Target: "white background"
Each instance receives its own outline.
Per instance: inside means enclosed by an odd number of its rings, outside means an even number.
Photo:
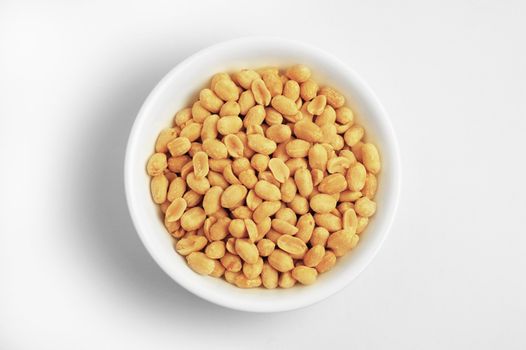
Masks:
[[[388,349],[524,349],[526,345],[526,185],[526,86],[525,3],[520,1],[368,1],[253,1],[122,1],[61,1],[1,1],[0,7],[0,349],[217,349],[221,348],[284,349],[303,348]],[[123,157],[129,129],[144,98],[162,76],[187,55],[218,41],[253,34],[275,35],[302,40],[332,52],[361,74],[377,93],[390,114],[399,139],[403,164],[403,190],[398,214],[391,233],[377,258],[348,288],[325,301],[301,310],[277,314],[251,314],[228,310],[198,299],[178,286],[157,267],[138,240],[125,205],[122,176]]]

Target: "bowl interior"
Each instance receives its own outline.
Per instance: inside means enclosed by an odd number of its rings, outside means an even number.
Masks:
[[[146,100],[133,127],[128,145],[125,174],[127,198],[133,220],[140,236],[146,247],[162,269],[181,285],[199,296],[221,305],[241,310],[269,312],[293,309],[314,303],[341,289],[359,274],[372,258],[386,236],[396,208],[399,186],[399,166],[396,142],[387,116],[374,95],[356,74],[332,56],[318,49],[294,42],[264,38],[257,39],[251,38],[226,42],[201,51],[184,61],[167,74]],[[299,286],[289,289],[267,290],[263,289],[241,290],[220,279],[201,276],[193,272],[186,264],[185,260],[174,249],[172,239],[163,225],[158,206],[153,203],[149,191],[149,177],[145,171],[145,165],[153,150],[153,146],[160,130],[171,125],[173,116],[179,110],[192,104],[200,90],[208,84],[212,75],[223,71],[230,72],[244,68],[254,68],[266,66],[286,67],[298,63],[305,64],[312,69],[314,79],[321,85],[331,85],[343,93],[354,112],[356,120],[365,127],[367,140],[374,142],[378,147],[381,154],[383,168],[379,178],[379,186],[376,198],[378,209],[354,250],[340,259],[332,270],[319,276],[317,283],[307,287]]]

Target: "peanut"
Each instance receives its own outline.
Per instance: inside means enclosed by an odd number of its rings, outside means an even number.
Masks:
[[[280,275],[278,284],[280,288],[284,288],[284,289],[293,287],[296,283],[296,281],[293,277],[290,271],[282,273]]]
[[[214,92],[218,97],[224,101],[237,101],[239,97],[239,92],[237,87],[233,81],[229,79],[220,79],[212,88]]]
[[[318,142],[322,137],[322,132],[319,126],[312,122],[308,120],[302,120],[294,124],[294,133],[297,138],[310,142]]]
[[[292,255],[301,256],[305,254],[308,248],[305,242],[298,238],[287,234],[283,234],[278,238],[277,242],[277,246],[282,250]]]
[[[341,192],[347,188],[347,182],[345,178],[342,174],[337,173],[328,176],[323,179],[318,186],[318,190],[323,193],[332,194]]]
[[[176,126],[180,126],[192,119],[192,117],[193,113],[192,108],[185,108],[176,113],[174,117],[174,123]]]
[[[286,71],[286,76],[291,79],[294,80],[299,83],[302,83],[306,81],[310,78],[311,74],[311,72],[309,68],[303,65],[299,64],[291,67]]]
[[[238,205],[245,197],[248,191],[245,186],[241,185],[231,185],[222,193],[221,198],[221,206],[224,208],[232,208]]]
[[[275,269],[280,272],[286,272],[291,270],[295,267],[291,256],[282,250],[278,249],[275,249],[268,258],[268,263]]]
[[[327,104],[327,100],[326,96],[322,95],[318,95],[312,101],[311,100],[307,106],[307,110],[310,114],[315,115],[320,115],[324,112],[326,104]]]
[[[321,261],[323,258],[325,254],[325,250],[324,245],[313,245],[313,247],[307,251],[307,252],[304,256],[303,261],[306,267],[314,267],[318,265]]]
[[[346,179],[348,184],[349,190],[354,192],[362,190],[365,184],[366,176],[366,169],[363,164],[357,162],[350,167],[347,172]]]
[[[310,243],[312,246],[319,245],[325,246],[327,241],[330,234],[325,228],[321,227],[316,227],[313,231],[310,239]]]
[[[244,146],[242,142],[239,138],[239,137],[233,134],[230,134],[225,136],[224,141],[227,151],[230,156],[234,158],[238,158],[243,157],[244,150]]]
[[[276,186],[266,181],[262,180],[257,182],[254,188],[255,192],[261,199],[269,201],[277,201],[281,199],[281,194],[280,189]]]
[[[342,223],[341,219],[337,216],[331,213],[327,213],[319,214],[318,213],[314,215],[314,219],[317,225],[326,229],[330,232],[334,232],[342,229]]]
[[[365,132],[364,131],[363,127],[362,127],[358,125],[353,125],[345,132],[344,137],[345,143],[349,146],[353,146],[357,144],[363,137]]]
[[[200,228],[203,224],[206,218],[206,215],[203,209],[198,207],[195,207],[188,210],[182,215],[180,219],[182,228],[187,231],[196,230]]]
[[[318,274],[317,270],[311,267],[303,266],[296,266],[292,271],[292,277],[302,284],[307,285],[313,284],[316,280]]]
[[[281,234],[286,235],[294,235],[298,232],[298,228],[286,221],[285,220],[276,218],[272,220],[271,225],[273,229]]]
[[[246,115],[250,108],[252,108],[256,103],[254,96],[250,90],[249,90],[242,92],[238,101],[238,102],[240,109],[240,114],[242,115]]]
[[[378,183],[377,185],[377,180],[374,174],[368,173],[366,176],[364,187],[362,188],[362,192],[364,196],[368,197],[369,199],[373,199],[375,196],[377,189]]]
[[[298,112],[298,108],[293,100],[290,99],[282,95],[277,95],[272,98],[271,103],[273,108],[277,111],[283,115],[292,116],[296,115]]]
[[[222,241],[215,241],[210,243],[206,246],[205,253],[209,258],[214,259],[220,259],[224,256],[226,252],[225,243]]]
[[[362,197],[355,202],[355,210],[357,214],[363,217],[367,217],[367,218],[375,214],[376,208],[376,203],[368,198],[366,197]]]
[[[248,279],[244,274],[240,274],[235,277],[235,278],[234,282],[237,287],[242,288],[256,288],[260,286],[262,282],[260,277],[259,276],[254,279]]]
[[[209,157],[216,160],[223,159],[227,158],[228,154],[228,152],[226,146],[220,141],[216,139],[207,139],[202,143],[203,150]]]
[[[243,239],[236,239],[235,246],[236,253],[246,262],[250,264],[254,264],[257,262],[259,255],[258,250],[255,244],[249,240]]]
[[[288,141],[291,137],[292,132],[289,126],[281,124],[277,124],[269,127],[266,131],[266,137],[271,140],[277,143],[280,143]]]
[[[280,158],[272,158],[268,163],[268,165],[274,177],[278,182],[283,183],[289,178],[290,174],[290,170]]]
[[[288,80],[285,84],[283,90],[283,95],[288,98],[294,101],[296,101],[300,96],[300,86],[297,81],[292,80]]]
[[[264,106],[268,106],[270,104],[271,98],[271,94],[267,87],[266,86],[263,80],[259,78],[255,79],[254,79],[251,85],[251,90],[254,97],[254,100],[259,104]]]
[[[319,95],[323,95],[326,96],[327,102],[330,105],[334,108],[338,108],[343,106],[345,104],[345,100],[344,96],[334,89],[329,87],[324,87],[319,90]]]
[[[310,200],[310,205],[311,209],[317,213],[328,213],[336,207],[337,201],[333,196],[326,194],[321,193],[321,194],[314,195]]]
[[[167,165],[168,167],[166,154],[162,153],[154,153],[149,159],[147,165],[147,171],[148,175],[153,176],[161,175],[167,167]]]
[[[304,168],[303,168],[296,170],[294,177],[297,189],[301,196],[306,197],[310,195],[313,190],[313,184],[311,175],[310,171]]]
[[[241,271],[242,267],[242,263],[240,257],[236,255],[234,255],[230,253],[225,253],[225,255],[221,258],[220,259],[221,264],[224,266],[227,271],[233,272],[237,272]]]
[[[150,186],[152,197],[155,203],[160,204],[166,201],[168,188],[168,180],[164,174],[162,174],[152,177]]]
[[[302,158],[307,156],[311,145],[309,142],[301,139],[296,139],[289,141],[286,145],[286,151],[289,156],[295,158]]]
[[[269,256],[273,251],[275,248],[275,243],[268,239],[261,239],[257,244],[258,251],[260,256],[265,257]]]
[[[191,147],[191,143],[189,139],[185,137],[178,137],[170,141],[167,145],[167,147],[171,154],[171,155],[175,157],[183,155],[189,151]]]
[[[207,275],[211,274],[215,268],[215,264],[213,260],[207,257],[204,253],[198,252],[191,252],[187,257],[187,262],[190,267],[196,272],[200,274]]]
[[[184,256],[189,255],[190,253],[199,251],[203,249],[208,243],[206,237],[201,236],[192,235],[186,238],[181,238],[176,244],[176,249],[178,253]]]
[[[187,205],[186,201],[182,198],[177,198],[170,204],[166,210],[165,216],[165,220],[168,222],[174,222],[180,219],[187,207]]]
[[[373,174],[378,174],[381,168],[380,160],[377,148],[373,144],[369,143],[365,143],[361,148],[362,155],[364,164],[368,171]]]
[[[222,135],[225,135],[234,134],[240,131],[243,125],[243,121],[237,116],[226,116],[220,118],[217,123],[217,128],[218,132]]]
[[[257,278],[261,274],[263,267],[263,259],[260,257],[258,257],[256,263],[252,264],[245,262],[242,269],[243,273],[247,279],[253,279]]]
[[[279,275],[277,270],[273,268],[270,264],[264,262],[261,273],[261,278],[263,286],[268,289],[272,289],[277,288]]]

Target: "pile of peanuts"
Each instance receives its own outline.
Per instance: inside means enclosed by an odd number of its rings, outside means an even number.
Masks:
[[[354,122],[353,110],[345,106],[345,97],[331,87],[320,87],[311,78],[311,70],[303,65],[295,65],[282,72],[278,68],[246,69],[232,74],[220,73],[213,76],[210,87],[200,91],[198,101],[175,114],[173,126],[161,131],[155,145],[155,152],[147,162],[147,171],[151,177],[151,192],[154,202],[160,205],[166,228],[176,240],[175,250],[185,257],[190,268],[199,274],[221,277],[238,287],[290,288],[298,282],[307,285],[316,281],[318,274],[328,271],[335,265],[337,259],[354,248],[376,209],[374,198],[377,188],[377,176],[381,167],[377,148],[364,140],[364,128]]]

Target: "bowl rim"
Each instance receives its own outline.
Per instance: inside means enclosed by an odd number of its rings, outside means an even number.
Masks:
[[[274,312],[294,310],[317,303],[342,290],[358,277],[377,255],[391,229],[397,211],[401,189],[401,163],[398,143],[395,132],[388,114],[376,95],[366,82],[348,65],[332,54],[318,47],[295,40],[264,36],[248,36],[220,42],[204,48],[192,54],[177,64],[164,75],[147,96],[140,108],[131,128],[126,146],[126,151],[124,161],[124,183],[127,206],[135,229],[144,246],[159,267],[177,283],[191,293],[201,298],[218,305],[236,310],[254,312]],[[132,185],[133,173],[132,152],[139,137],[141,120],[147,117],[147,112],[153,102],[169,83],[175,77],[194,61],[203,56],[210,55],[217,51],[248,44],[253,45],[255,41],[261,44],[286,44],[311,52],[326,61],[338,66],[346,76],[346,79],[351,80],[353,85],[365,95],[370,104],[374,104],[379,113],[377,117],[384,126],[389,139],[385,141],[391,149],[391,160],[392,166],[388,175],[392,178],[391,201],[391,215],[385,218],[385,222],[381,238],[368,254],[366,260],[360,267],[356,274],[328,292],[316,294],[300,303],[288,306],[263,309],[254,305],[239,305],[219,297],[213,292],[207,292],[180,278],[169,270],[161,258],[157,255],[147,239],[147,233],[142,228],[142,224],[132,194]]]

